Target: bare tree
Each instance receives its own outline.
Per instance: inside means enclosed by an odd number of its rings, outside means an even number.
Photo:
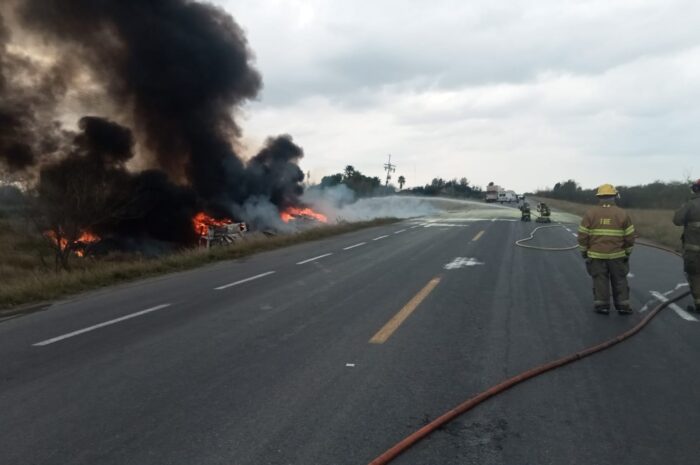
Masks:
[[[78,241],[88,233],[94,233],[99,226],[128,216],[129,208],[134,199],[129,198],[124,183],[128,181],[119,170],[107,169],[89,159],[78,157],[72,157],[58,164],[46,167],[41,172],[39,184],[32,198],[31,215],[36,225],[55,253],[55,269],[70,270],[70,259],[82,245]]]

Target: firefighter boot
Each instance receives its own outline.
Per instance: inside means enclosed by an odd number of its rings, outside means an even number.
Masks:
[[[601,306],[596,305],[595,307],[594,305],[594,310],[596,313],[608,315],[610,311],[609,307]]]

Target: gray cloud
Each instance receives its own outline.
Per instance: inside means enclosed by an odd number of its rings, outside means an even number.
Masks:
[[[249,108],[248,135],[279,130],[300,134],[307,153],[306,166],[322,173],[350,160],[372,174],[381,174],[380,158],[390,151],[410,169],[409,184],[427,182],[434,176],[465,175],[483,185],[493,178],[503,178],[502,183],[528,188],[553,184],[560,177],[576,177],[595,184],[601,169],[587,166],[588,159],[606,160],[612,172],[624,182],[648,181],[658,177],[675,178],[692,169],[700,144],[693,135],[700,119],[696,106],[700,84],[700,4],[689,0],[573,1],[550,0],[497,2],[487,1],[319,1],[258,2],[245,0],[224,3],[239,19],[248,32],[266,83],[261,101]],[[493,167],[495,162],[510,168],[502,173]],[[547,173],[532,167],[546,162]]]

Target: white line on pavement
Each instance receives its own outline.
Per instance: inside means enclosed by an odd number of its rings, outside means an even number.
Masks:
[[[373,239],[373,241],[375,241],[383,239],[390,236],[387,235],[383,235]]]
[[[577,233],[573,233],[571,234],[575,237],[578,237]]]
[[[409,229],[413,229],[421,227],[421,225],[416,225],[414,226],[413,226]]]
[[[394,233],[394,234],[398,234],[402,233],[406,231],[406,229],[402,229],[400,230],[399,230],[395,232]]]
[[[168,303],[169,304],[163,304],[140,311],[111,320],[88,327],[46,340],[33,344],[33,346],[44,346],[69,338],[91,331],[110,325],[153,312],[170,306],[172,304]]]
[[[668,296],[682,287],[686,287],[690,285],[687,283],[678,283],[675,288],[670,290],[663,293],[664,296]]]
[[[668,306],[682,318],[687,321],[699,322],[698,320],[687,312],[674,303]],[[662,302],[667,302],[670,300],[666,296],[656,291],[650,291],[650,294],[658,300]]]
[[[366,243],[367,242],[362,242],[357,244],[343,248],[343,250],[348,250],[365,245]]]
[[[322,258],[332,255],[332,253],[328,253],[318,256],[305,260],[298,262],[297,261],[297,265],[300,265],[315,261]]]
[[[275,271],[269,271],[264,273],[263,273],[247,278],[237,281],[224,285],[214,288],[216,290],[221,290],[234,286],[241,284],[261,278],[275,273]]]

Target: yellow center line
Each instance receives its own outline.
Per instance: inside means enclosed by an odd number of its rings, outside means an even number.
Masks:
[[[473,241],[477,241],[482,237],[485,232],[485,230],[483,230],[476,234],[476,236],[471,240]]]
[[[439,276],[434,278],[422,289],[397,313],[370,339],[368,343],[377,344],[383,344],[416,309],[422,302],[433,290],[437,286],[441,279],[441,277]]]

